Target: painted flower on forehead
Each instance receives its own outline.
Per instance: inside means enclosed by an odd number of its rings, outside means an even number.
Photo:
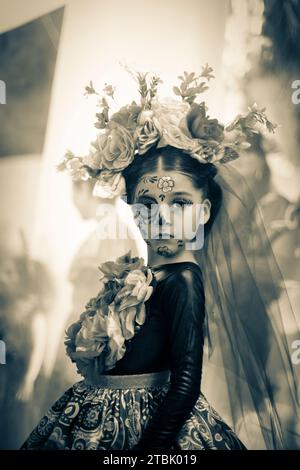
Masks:
[[[162,176],[164,177],[160,177],[158,181],[157,186],[160,190],[161,188],[163,192],[168,192],[172,191],[172,190],[175,185],[175,183],[173,179],[169,176]]]

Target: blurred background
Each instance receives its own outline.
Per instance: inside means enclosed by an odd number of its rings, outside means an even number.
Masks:
[[[268,116],[279,125],[276,133],[268,138],[258,135],[251,149],[240,157],[237,167],[244,175],[255,194],[296,315],[300,317],[300,183],[300,90],[300,29],[300,0],[153,0],[149,1],[129,0],[0,0],[0,320],[0,338],[6,345],[6,357],[0,361],[0,449],[17,449],[41,416],[60,394],[80,378],[65,355],[63,343],[65,329],[83,310],[86,303],[97,291],[97,265],[109,259],[114,259],[130,250],[132,254],[146,257],[146,248],[136,231],[130,212],[124,202],[111,202],[111,214],[120,215],[120,222],[128,231],[128,236],[114,241],[97,237],[95,213],[99,202],[92,196],[92,185],[71,182],[69,177],[56,171],[56,165],[69,147],[76,154],[85,154],[94,133],[95,102],[84,95],[85,86],[92,80],[96,88],[101,90],[105,82],[117,87],[118,106],[138,98],[133,81],[120,66],[120,61],[137,70],[157,72],[163,80],[159,96],[170,96],[177,77],[184,70],[199,72],[206,62],[213,67],[216,78],[205,97],[211,114],[225,123],[255,102],[267,109]]]

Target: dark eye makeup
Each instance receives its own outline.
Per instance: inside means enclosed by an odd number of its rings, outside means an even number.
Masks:
[[[185,205],[192,205],[193,203],[194,202],[188,199],[176,199],[172,201],[172,205],[179,205],[181,207]]]
[[[145,198],[144,197],[139,199],[138,199],[137,203],[142,204],[146,207],[150,209],[151,209],[151,205],[153,205],[157,204],[156,200],[149,197]],[[192,205],[193,203],[193,201],[189,199],[181,198],[174,198],[176,199],[172,200],[170,204],[173,205],[175,204],[181,206],[188,205]]]

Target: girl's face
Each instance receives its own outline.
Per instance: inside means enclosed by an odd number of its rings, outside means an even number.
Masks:
[[[176,171],[169,171],[161,170],[154,173],[150,173],[141,178],[136,188],[134,200],[133,209],[135,220],[147,245],[157,254],[167,257],[173,256],[186,249],[186,242],[189,242],[195,238],[199,224],[204,225],[209,220],[211,203],[208,199],[204,199],[202,191],[194,187],[189,177]]]

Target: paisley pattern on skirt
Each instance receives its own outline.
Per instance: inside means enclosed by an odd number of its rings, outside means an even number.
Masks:
[[[44,449],[110,450],[129,450],[139,441],[145,428],[169,389],[169,384],[159,385],[137,388],[104,388],[94,385],[88,385],[84,380],[76,383],[63,394],[54,404],[32,432],[21,448],[25,450]],[[237,437],[210,405],[201,393],[188,419],[177,436],[176,443],[182,450],[189,449],[195,450],[214,449],[246,449]]]
[[[177,444],[181,450],[246,450],[246,448],[233,431],[223,420],[212,406],[208,402],[203,394],[201,393],[190,415],[181,429],[176,439]]]

